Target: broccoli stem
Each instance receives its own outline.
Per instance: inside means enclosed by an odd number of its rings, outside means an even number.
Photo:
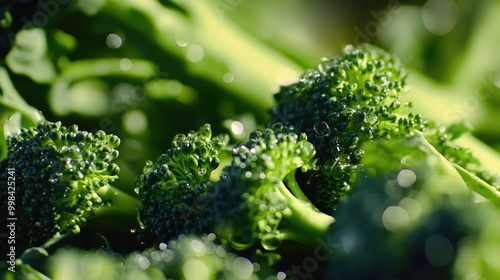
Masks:
[[[260,42],[233,24],[223,20],[217,13],[209,1],[172,1],[177,8],[167,7],[157,1],[145,0],[106,0],[102,7],[102,12],[111,18],[141,34],[148,34],[148,38],[153,40],[153,44],[167,54],[180,58],[185,64],[189,76],[195,76],[207,79],[225,89],[253,109],[266,114],[273,103],[272,92],[276,91],[278,84],[295,80],[302,69],[283,55]],[[194,51],[198,54],[197,59],[189,55]],[[230,82],[223,80],[230,75]],[[177,77],[181,80],[188,77]],[[188,84],[193,82],[184,80]]]
[[[294,170],[288,174],[283,181],[285,181],[284,182],[286,186],[295,197],[301,200],[311,206],[314,210],[318,210],[305,194],[302,190],[296,179],[295,174],[296,176],[296,170]]]
[[[129,194],[115,187],[111,186],[107,186],[102,188],[98,192],[98,196],[99,194],[105,203],[109,201],[109,205],[105,205],[101,207],[94,211],[95,217],[114,216],[124,216],[137,217],[137,210],[140,206],[140,201],[136,198]]]
[[[470,133],[466,133],[461,136],[455,140],[455,143],[460,146],[471,150],[476,158],[480,161],[482,169],[483,168],[492,174],[500,174],[500,152],[494,149]]]
[[[278,187],[278,193],[287,203],[288,209],[283,212],[283,216],[288,223],[293,227],[293,231],[289,228],[285,227],[285,229],[280,231],[285,239],[296,241],[305,244],[314,244],[316,241],[315,237],[320,237],[325,235],[328,231],[331,224],[335,222],[335,219],[331,216],[316,210],[310,204],[299,199],[293,195],[283,182]]]
[[[500,206],[500,191],[495,188],[473,174],[464,168],[458,165],[454,164],[455,169],[456,169],[463,179],[464,181],[470,189],[479,194],[490,201]]]
[[[493,176],[500,176],[500,153],[480,140],[470,133],[467,133],[455,140],[455,143],[460,146],[471,150],[475,157],[479,160],[482,169],[483,169]],[[463,178],[469,188],[496,204],[500,206],[500,192],[498,189],[499,185],[492,186],[467,170],[467,166],[461,166],[454,164],[455,168]]]

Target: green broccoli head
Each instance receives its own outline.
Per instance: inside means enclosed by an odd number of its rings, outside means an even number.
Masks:
[[[212,182],[210,178],[213,171],[218,167],[220,162],[219,153],[228,143],[229,137],[225,134],[212,137],[212,132],[209,124],[205,124],[197,131],[191,131],[186,134],[179,134],[174,137],[171,148],[159,157],[155,163],[147,162],[142,175],[137,178],[136,189],[141,199],[142,204],[139,210],[141,226],[145,235],[152,235],[160,241],[167,241],[181,234],[199,233],[203,231],[199,221],[200,208],[209,206],[204,204],[212,202],[201,198],[211,189]]]
[[[308,174],[308,180],[312,180],[318,194],[319,206],[328,209],[334,209],[338,199],[350,190],[358,165],[364,154],[362,143],[377,139],[386,139],[408,136],[415,129],[424,129],[425,122],[420,115],[404,112],[411,104],[400,101],[399,96],[407,90],[406,79],[407,75],[399,60],[379,48],[369,45],[355,47],[348,45],[342,54],[333,58],[322,58],[317,66],[305,72],[296,83],[284,87],[274,96],[277,102],[271,112],[270,125],[283,125],[293,131],[306,133],[310,142],[312,142],[317,150],[318,170]]]
[[[62,126],[60,122],[52,122],[44,121],[32,128],[22,128],[19,134],[11,136],[7,139],[8,155],[3,164],[12,171],[10,175],[3,172],[2,177],[2,194],[7,190],[7,176],[15,175],[15,196],[18,225],[19,240],[27,240],[30,246],[42,245],[53,237],[79,232],[81,227],[93,211],[108,203],[107,199],[101,196],[117,177],[120,169],[116,164],[111,162],[118,156],[117,148],[121,140],[116,136],[107,134],[102,131],[91,133],[84,131],[80,131],[76,125],[68,127]]]
[[[302,195],[295,179],[296,170],[306,171],[314,168],[315,157],[315,150],[305,134],[298,134],[291,132],[280,132],[270,129],[252,131],[248,139],[234,148],[231,165],[224,169],[220,179],[215,185],[214,191],[207,196],[208,200],[216,201],[211,208],[206,208],[201,216],[204,222],[212,225],[216,234],[223,239],[228,241],[235,249],[244,249],[252,247],[258,239],[265,250],[277,250],[282,240],[292,240],[308,244],[312,237],[322,235],[333,221],[332,217],[317,211],[308,201],[299,199]]]

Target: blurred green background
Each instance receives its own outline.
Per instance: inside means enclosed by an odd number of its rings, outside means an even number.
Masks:
[[[500,34],[497,29],[500,24],[500,0],[437,0],[419,1],[317,0],[313,1],[295,0],[209,0],[189,1],[89,0],[83,1],[52,0],[39,2],[29,26],[18,33],[13,47],[2,62],[18,92],[32,106],[40,110],[51,121],[61,120],[65,125],[78,124],[80,128],[92,131],[100,129],[116,134],[122,139],[119,163],[122,169],[119,184],[133,192],[133,182],[147,159],[154,159],[164,151],[174,135],[196,129],[203,123],[210,122],[215,131],[229,133],[235,142],[244,137],[248,131],[266,124],[268,111],[273,102],[272,95],[280,85],[296,80],[303,70],[315,64],[322,56],[334,56],[346,45],[366,42],[378,45],[396,54],[409,67],[411,91],[408,97],[425,116],[447,122],[467,120],[476,128],[474,133],[494,147],[498,147],[500,131],[495,122],[500,101]]]

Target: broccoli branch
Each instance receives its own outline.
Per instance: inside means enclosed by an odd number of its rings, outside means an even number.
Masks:
[[[273,103],[272,93],[279,84],[295,80],[301,68],[282,55],[252,37],[234,24],[229,24],[222,19],[208,1],[198,1],[194,3],[187,1],[171,1],[172,8],[162,4],[158,1],[146,0],[128,0],[124,1],[112,0],[107,0],[101,9],[102,13],[141,34],[147,34],[152,43],[165,52],[181,59],[190,77],[194,76],[201,77],[225,88],[246,104],[259,112],[263,112],[271,107]],[[224,81],[224,74],[233,77],[230,82]]]

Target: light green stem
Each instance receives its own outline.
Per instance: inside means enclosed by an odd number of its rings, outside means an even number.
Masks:
[[[331,216],[316,210],[309,204],[295,197],[282,182],[278,188],[280,193],[285,201],[287,202],[288,209],[282,213],[286,221],[294,227],[294,231],[287,231],[286,228],[284,232],[296,232],[300,234],[287,234],[287,238],[306,244],[310,244],[311,242],[315,242],[315,238],[323,236],[327,233],[332,223],[336,220]]]
[[[272,95],[278,88],[279,84],[294,81],[302,69],[283,55],[267,46],[251,36],[231,22],[225,20],[217,12],[211,2],[206,0],[193,2],[189,1],[172,1],[186,11],[185,13],[175,8],[169,8],[163,5],[159,1],[147,0],[106,0],[101,11],[111,18],[139,33],[146,34],[154,41],[145,43],[153,43],[166,53],[181,58],[188,72],[192,75],[207,79],[225,88],[246,104],[261,111],[270,109],[274,101]]]

